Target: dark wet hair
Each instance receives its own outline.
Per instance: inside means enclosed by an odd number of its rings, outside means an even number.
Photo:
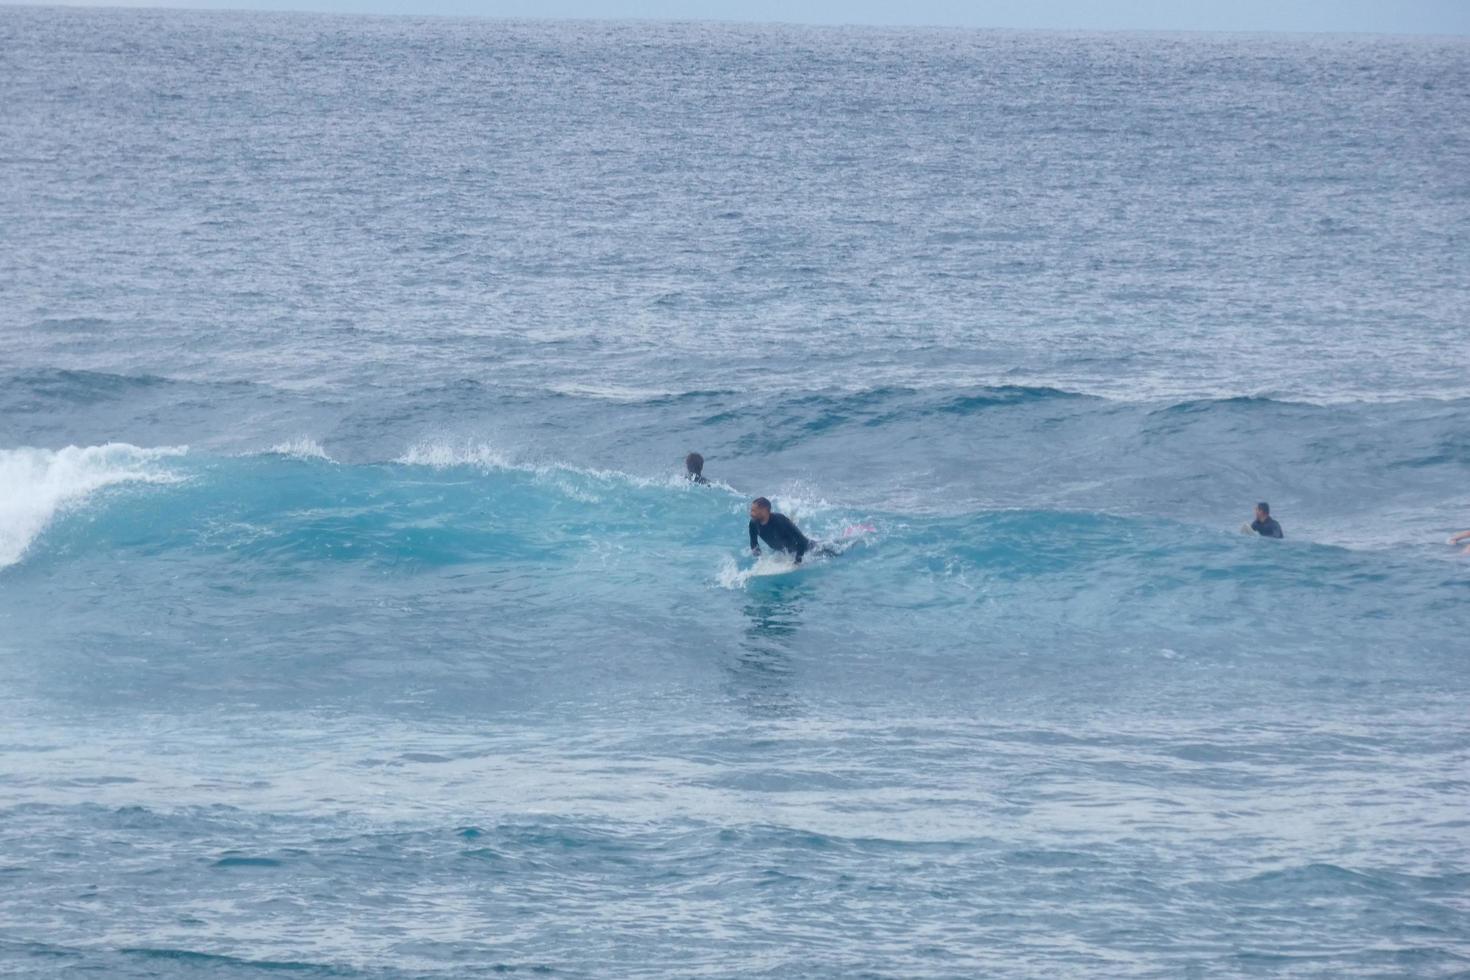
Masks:
[[[770,510],[772,506],[770,500],[764,497],[756,497],[752,503],[756,506],[766,510]]]
[[[1270,514],[1270,506],[1267,502],[1261,501],[1256,506],[1260,511],[1269,516]]]
[[[687,455],[685,460],[686,468],[689,472],[697,474],[701,472],[704,464],[704,459],[702,455],[696,452],[692,452]]]

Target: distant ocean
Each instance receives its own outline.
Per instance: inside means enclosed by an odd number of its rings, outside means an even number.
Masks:
[[[1351,36],[1060,34],[640,23],[547,23],[0,7],[0,973],[23,977],[945,977],[1470,977],[1470,562],[1445,541],[1470,525],[1470,39]],[[746,506],[759,494],[822,541],[871,527],[800,570],[748,555]],[[1257,500],[1270,501],[1285,541],[1241,534]],[[687,452],[705,454],[708,488],[682,479]]]

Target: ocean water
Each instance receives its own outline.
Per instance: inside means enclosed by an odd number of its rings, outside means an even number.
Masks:
[[[1446,542],[1470,517],[1470,40],[1347,36],[1087,35],[668,24],[530,23],[0,7],[0,973],[28,977],[857,977],[1466,977],[1470,966],[1470,563]],[[845,552],[799,569],[745,554],[746,504],[757,493]],[[1285,541],[1240,534],[1256,499],[1271,501]],[[688,451],[706,454],[710,488],[680,479]]]

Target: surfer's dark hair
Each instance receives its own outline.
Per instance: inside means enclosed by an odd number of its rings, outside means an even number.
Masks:
[[[753,505],[763,509],[770,510],[772,506],[770,500],[764,497],[758,497],[753,500]]]
[[[686,468],[689,472],[696,473],[701,473],[704,462],[704,459],[702,455],[696,452],[692,452],[687,455],[685,460]]]
[[[1262,501],[1257,503],[1257,508],[1265,514],[1269,516],[1270,512],[1270,504],[1264,501]]]

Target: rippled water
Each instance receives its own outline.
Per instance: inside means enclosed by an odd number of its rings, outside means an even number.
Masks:
[[[518,972],[571,976],[1451,977],[1470,972],[1470,568],[1445,537],[1470,526],[1470,43],[1462,39],[1037,34],[638,24],[607,25],[0,8],[0,971],[21,975],[462,977]],[[746,500],[759,493],[845,553],[799,570],[744,554]],[[1283,543],[1237,532],[1262,497],[1286,526]],[[685,483],[679,460],[697,448],[715,485]]]

